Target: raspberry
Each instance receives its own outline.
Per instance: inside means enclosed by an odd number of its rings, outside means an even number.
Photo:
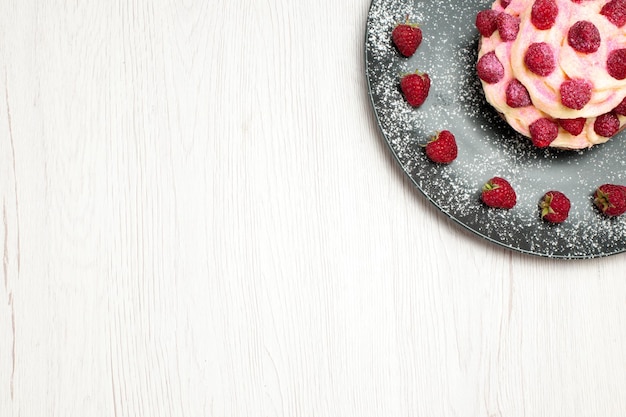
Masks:
[[[626,49],[618,49],[610,52],[607,59],[607,70],[610,75],[614,78],[618,80],[623,80],[626,76]]]
[[[477,72],[480,79],[489,84],[494,84],[500,81],[504,76],[504,68],[502,64],[497,57],[493,51],[483,55],[478,61],[477,66]]]
[[[494,208],[511,209],[516,205],[517,199],[516,193],[512,186],[506,179],[499,177],[493,177],[488,182],[483,185],[481,193],[481,200],[488,206]]]
[[[530,44],[528,49],[524,58],[524,62],[530,71],[540,76],[547,76],[553,72],[556,66],[551,46],[544,42]]]
[[[428,96],[430,88],[431,82],[429,75],[426,73],[417,72],[404,75],[401,79],[400,86],[407,102],[414,107],[419,107],[424,103]]]
[[[591,98],[593,85],[589,81],[582,79],[570,79],[563,82],[560,87],[561,101],[564,106],[576,110],[580,110],[588,103]]]
[[[561,192],[557,191],[548,191],[542,198],[539,204],[541,214],[541,218],[551,223],[562,223],[567,219],[571,208],[571,203],[568,197]]]
[[[563,129],[570,133],[571,135],[576,136],[580,134],[583,130],[586,123],[586,118],[582,117],[581,118],[571,119],[559,119],[559,123]]]
[[[541,118],[533,122],[529,127],[530,132],[531,136],[531,139],[534,145],[540,148],[544,148],[548,147],[550,143],[555,140],[558,135],[558,124],[550,119],[545,118]]]
[[[520,19],[511,15],[507,13],[501,12],[497,17],[497,25],[498,31],[502,40],[506,42],[515,40],[518,34],[519,30],[520,23]]]
[[[510,4],[511,0],[500,0],[501,7],[504,9]]]
[[[506,101],[509,106],[513,108],[517,108],[524,107],[528,106],[532,104],[531,98],[525,86],[517,79],[513,79],[507,86],[506,93]]]
[[[407,17],[407,20],[405,23],[397,25],[392,32],[392,41],[402,56],[409,57],[413,55],[422,42],[423,36],[421,28],[417,25],[410,22]]]
[[[592,23],[588,21],[577,21],[570,29],[568,33],[568,44],[575,50],[582,53],[591,53],[595,52],[599,49],[601,42],[600,34],[598,28]]]
[[[594,204],[602,213],[610,217],[620,216],[626,212],[626,189],[623,185],[611,184],[603,184],[597,188],[594,194]]]
[[[601,9],[600,14],[604,15],[608,20],[616,26],[620,28],[626,24],[626,0],[612,0],[605,4]]]
[[[620,123],[619,119],[616,114],[611,112],[603,114],[597,117],[594,123],[594,131],[599,135],[605,137],[611,137],[618,132],[620,127]]]
[[[623,116],[626,116],[626,97],[613,111],[615,114]]]
[[[556,18],[558,14],[558,8],[556,4],[555,0],[536,0],[532,7],[531,12],[531,21],[536,28],[540,30],[544,30],[549,29],[554,25]]]
[[[479,32],[482,36],[489,37],[497,30],[497,18],[500,13],[494,10],[488,9],[481,11],[477,14],[475,24]]]
[[[426,154],[431,161],[442,164],[448,164],[455,160],[458,155],[458,148],[454,134],[447,130],[444,130],[437,133],[426,145],[425,150]]]

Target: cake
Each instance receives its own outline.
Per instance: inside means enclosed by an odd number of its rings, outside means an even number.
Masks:
[[[538,148],[551,147],[565,149],[584,149],[607,141],[626,125],[626,0],[496,0],[490,9],[479,12],[476,18],[476,25],[480,33],[477,70],[487,102],[497,110],[513,129],[530,138]]]

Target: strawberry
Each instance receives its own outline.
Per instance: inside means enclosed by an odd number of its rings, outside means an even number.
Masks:
[[[398,24],[392,31],[392,41],[400,53],[405,57],[409,57],[413,55],[422,42],[423,34],[419,25],[411,23],[407,17],[405,23]]]
[[[494,177],[482,186],[481,199],[487,206],[494,208],[511,209],[516,205],[516,193],[508,181],[500,177]]]
[[[544,195],[539,204],[541,211],[541,218],[551,223],[562,223],[567,219],[571,206],[570,200],[562,193],[558,191],[549,191]]]
[[[447,164],[451,163],[458,156],[458,149],[455,137],[449,130],[444,130],[439,132],[427,143],[425,148],[426,154],[430,160],[436,163]]]
[[[429,92],[431,81],[428,74],[417,71],[415,73],[407,74],[402,77],[400,84],[401,89],[408,103],[414,107],[420,107],[425,101]]]
[[[626,212],[626,187],[621,185],[609,184],[602,184],[596,191],[594,195],[594,204],[606,215],[612,217],[621,215]]]

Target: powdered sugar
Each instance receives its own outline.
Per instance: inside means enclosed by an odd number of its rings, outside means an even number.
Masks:
[[[369,13],[366,38],[366,68],[372,102],[382,132],[398,162],[418,188],[441,210],[463,226],[486,238],[511,249],[538,255],[563,258],[583,258],[609,255],[626,250],[626,217],[610,219],[604,216],[594,207],[592,196],[598,185],[606,183],[626,184],[626,152],[621,145],[622,135],[618,135],[605,144],[583,151],[539,150],[529,140],[512,130],[485,101],[476,71],[478,33],[474,25],[477,11],[490,7],[490,1],[467,2],[460,0],[445,1],[373,0]],[[488,208],[480,202],[480,187],[493,176],[505,177],[517,191],[518,203],[512,210],[500,210]],[[459,153],[457,159],[450,165],[435,164],[428,160],[422,146],[436,131],[450,129],[457,138]],[[408,16],[422,27],[424,39],[416,53],[409,59],[400,56],[391,43],[390,35],[394,26]],[[432,83],[428,100],[418,109],[411,108],[403,99],[398,87],[400,75],[417,70],[429,73]],[[549,190],[563,191],[573,203],[570,216],[564,224],[552,225],[541,220],[538,205],[540,198]]]

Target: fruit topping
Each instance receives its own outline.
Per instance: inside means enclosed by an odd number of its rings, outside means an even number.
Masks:
[[[620,122],[618,116],[614,113],[610,112],[604,114],[597,117],[594,123],[594,131],[599,135],[605,137],[611,137],[615,135],[619,130],[620,126]]]
[[[581,118],[569,119],[560,119],[559,122],[560,126],[566,131],[570,133],[571,135],[576,136],[580,134],[583,130],[586,123],[586,118],[582,117]]]
[[[593,85],[589,81],[582,79],[570,79],[563,82],[560,87],[561,103],[567,107],[576,110],[580,110],[591,100]]]
[[[517,79],[513,79],[508,83],[506,91],[506,101],[509,106],[513,108],[517,108],[524,107],[528,106],[532,104],[531,98],[525,86]]]
[[[608,20],[616,26],[620,28],[626,24],[626,0],[613,0],[606,3],[601,9],[600,14],[605,16]]]
[[[607,59],[607,70],[610,75],[614,78],[618,80],[622,80],[626,78],[626,49],[618,49],[610,52]]]
[[[494,51],[485,54],[478,60],[477,67],[477,72],[480,79],[490,84],[494,84],[500,81],[504,76],[504,68],[502,64],[497,57]]]
[[[482,36],[489,37],[497,30],[497,19],[499,12],[491,9],[488,9],[479,11],[476,17],[475,24],[479,32]]]
[[[597,51],[601,44],[601,37],[598,28],[592,23],[588,21],[577,21],[570,29],[568,33],[568,44],[575,50],[582,53],[593,53]]]
[[[551,28],[555,24],[558,13],[558,8],[556,2],[553,0],[536,0],[533,5],[531,11],[531,22],[538,30],[546,30]]]
[[[538,43],[534,43],[530,45],[524,57],[524,61],[528,69],[532,72],[540,76],[548,76],[555,70],[556,66],[552,49],[546,42],[540,42]]]
[[[625,99],[620,102],[620,103],[613,111],[615,114],[623,116],[626,116],[626,97]]]
[[[534,145],[540,148],[546,148],[555,140],[558,135],[558,124],[555,122],[547,118],[541,118],[533,122],[529,127],[530,132],[531,136],[531,139]]]
[[[500,36],[502,40],[506,42],[516,40],[519,30],[520,23],[520,19],[509,14],[504,12],[501,12],[496,19],[497,23],[497,28]]]

